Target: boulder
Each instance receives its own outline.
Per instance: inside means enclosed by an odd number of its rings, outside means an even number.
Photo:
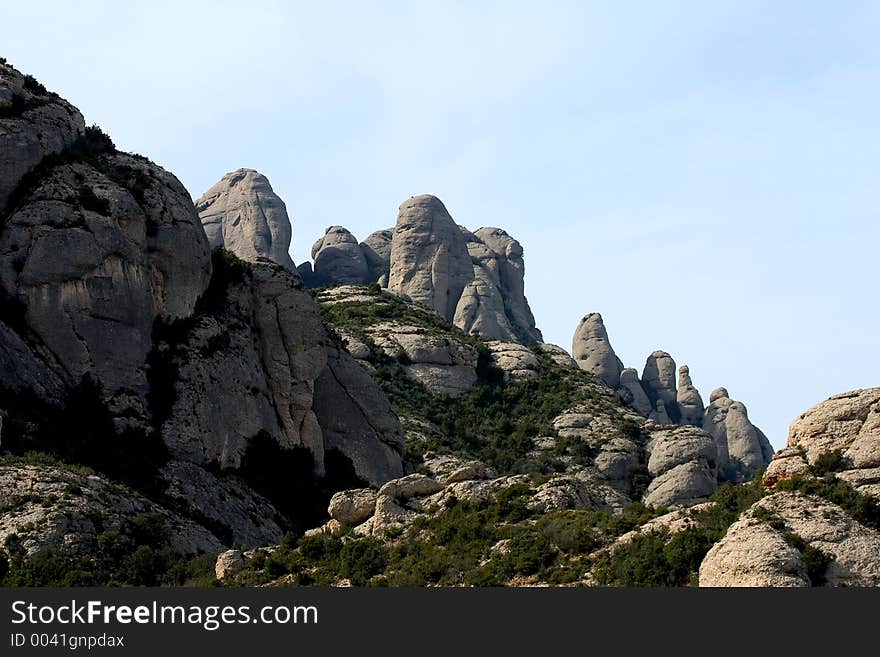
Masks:
[[[365,521],[374,514],[376,507],[377,493],[371,489],[354,489],[335,493],[329,502],[328,512],[331,517],[346,526],[353,527]]]
[[[716,460],[716,448],[711,436],[701,429],[694,427],[673,427],[652,431],[650,439],[646,447],[649,454],[648,471],[654,478],[675,467],[691,461],[700,461],[714,471]]]
[[[419,473],[416,473],[386,482],[379,490],[379,497],[385,496],[396,500],[405,500],[414,497],[428,496],[443,490],[444,486],[436,480]]]
[[[225,577],[234,575],[243,570],[245,566],[245,558],[242,551],[233,549],[225,551],[218,555],[215,565],[215,577],[219,580],[223,580]]]
[[[491,341],[487,343],[495,365],[504,371],[506,379],[515,381],[522,380],[537,376],[538,372],[538,358],[532,350],[516,342]]]
[[[692,460],[674,467],[652,480],[647,490],[643,501],[646,505],[657,506],[689,506],[706,500],[717,488],[717,481],[714,473],[705,462]]]
[[[574,369],[578,367],[577,363],[565,349],[558,345],[547,343],[541,343],[536,347],[539,351],[549,356],[553,362],[562,367],[570,369]]]
[[[839,507],[826,501],[792,492],[774,493],[760,500],[729,528],[725,537],[708,552],[700,567],[700,586],[799,586],[820,585],[850,587],[880,586],[880,561],[876,558],[880,549],[880,533],[857,522]],[[810,582],[800,545],[807,545],[829,556],[828,566],[823,573],[814,573],[814,581]]]
[[[292,234],[292,227],[284,202],[274,192],[267,178],[255,170],[243,168],[226,174],[195,202],[205,232],[213,249],[222,246],[244,260],[253,262],[266,258],[291,270],[296,270],[289,253]]]
[[[789,430],[788,447],[802,447],[809,462],[814,463],[820,454],[839,451],[852,468],[869,468],[880,467],[880,388],[870,388],[836,395],[806,411],[793,422]]]

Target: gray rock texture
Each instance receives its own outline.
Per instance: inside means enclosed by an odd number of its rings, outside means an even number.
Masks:
[[[313,409],[322,431],[324,450],[336,449],[350,459],[358,476],[372,486],[379,486],[388,480],[403,474],[402,460],[404,441],[403,429],[386,396],[369,375],[344,349],[334,345],[328,350],[327,365],[315,382],[314,403]]]
[[[586,371],[598,377],[608,385],[616,388],[620,382],[623,366],[620,360],[613,351],[601,315],[597,313],[591,313],[582,318],[574,335],[572,347],[572,355],[580,367]]]
[[[145,362],[152,347],[152,332],[155,321],[171,322],[191,315],[208,282],[211,270],[208,243],[186,189],[170,174],[144,159],[109,151],[92,160],[59,165],[45,170],[0,227],[0,293],[21,306],[30,342],[50,369],[67,385],[75,385],[88,373],[101,385],[112,408],[118,413],[145,419],[147,383]],[[125,176],[138,183],[132,187],[122,183]]]
[[[853,587],[880,586],[880,533],[856,522],[840,507],[825,501],[791,492],[783,492],[771,495],[759,501],[739,520],[730,527],[724,538],[711,549],[702,562],[699,574],[700,586],[807,586],[819,584],[830,586]],[[830,557],[830,561],[822,576],[822,582],[810,581],[803,553],[790,536],[794,536]]]
[[[291,270],[296,269],[288,253],[292,236],[292,228],[284,202],[275,194],[267,178],[255,170],[242,168],[226,174],[196,201],[198,213],[212,247],[222,246],[244,260],[254,262],[261,258],[266,258]]]
[[[464,290],[473,278],[473,269],[465,237],[454,222],[442,202],[433,195],[414,196],[401,204],[392,242],[389,279],[389,289],[404,295],[436,312],[447,321],[452,322],[456,308]]]
[[[687,365],[682,365],[679,369],[677,399],[677,403],[680,414],[680,424],[702,427],[704,418],[704,407],[702,399],[698,390],[694,387],[689,373],[689,369]]]
[[[663,401],[665,411],[672,423],[678,423],[680,416],[677,404],[676,373],[676,363],[666,351],[656,350],[646,360],[641,380],[642,386],[655,409],[659,412],[658,401]]]
[[[311,251],[312,258],[314,262],[313,268],[314,284],[318,286],[324,285],[357,284],[369,282],[369,275],[368,264],[363,252],[355,237],[345,228],[341,226],[331,226],[326,230],[325,235],[314,244]]]
[[[77,109],[56,95],[42,90],[31,84],[25,85],[25,76],[8,64],[0,64],[0,108],[6,108],[0,114],[0,217],[7,210],[6,206],[12,193],[26,174],[32,170],[48,155],[59,152],[74,141],[85,130],[84,118]]]
[[[769,464],[774,451],[766,436],[750,422],[745,405],[730,398],[724,388],[713,391],[711,401],[705,412],[703,427],[714,439],[718,455],[718,468],[724,478],[730,481],[741,481],[751,479],[754,474]]]
[[[620,374],[619,389],[619,393],[624,402],[630,406],[641,415],[648,418],[654,410],[651,402],[644,390],[638,377],[637,371],[633,368],[624,368]]]
[[[705,500],[717,489],[716,468],[716,449],[712,438],[700,428],[687,426],[665,428],[653,431],[646,448],[649,455],[648,472],[653,478],[643,499],[646,504],[657,506],[688,506]]]
[[[252,264],[241,276],[241,280],[228,286],[221,307],[197,315],[185,341],[176,345],[159,345],[175,363],[177,378],[175,383],[176,401],[161,429],[174,458],[202,465],[211,464],[224,468],[238,468],[252,438],[264,432],[283,448],[306,447],[313,453],[319,474],[323,469],[323,433],[314,412],[314,383],[327,365],[328,342],[317,307],[300,285],[296,275],[283,268]]]
[[[170,547],[180,554],[193,555],[202,552],[215,552],[222,548],[222,542],[205,528],[194,522],[159,506],[127,488],[95,475],[86,475],[57,467],[16,464],[0,466],[0,506],[4,509],[0,517],[0,543],[8,554],[35,555],[52,547],[67,556],[90,557],[97,553],[99,534],[113,530],[124,534],[131,533],[133,520],[149,515],[159,519],[166,531]]]
[[[387,287],[390,270],[391,251],[394,229],[387,229],[377,231],[368,236],[364,241],[359,244],[367,265],[369,282],[378,282],[380,286]]]

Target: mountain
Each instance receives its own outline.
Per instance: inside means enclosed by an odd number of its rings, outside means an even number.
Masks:
[[[295,266],[288,253],[293,234],[287,209],[265,176],[249,168],[227,173],[196,202],[173,175],[141,156],[120,152],[101,130],[87,125],[78,110],[4,62],[0,66],[0,577],[5,585],[171,584],[280,585],[602,585],[877,584],[879,399],[876,389],[834,397],[795,421],[787,448],[774,456],[767,439],[723,387],[711,392],[706,406],[687,368],[659,349],[648,356],[640,375],[617,358],[600,313],[586,314],[573,334],[572,352],[544,342],[526,299],[523,247],[502,228],[467,229],[455,223],[441,200],[426,194],[403,201],[393,228],[377,230],[361,242],[342,226],[332,226],[313,244],[312,261]]]

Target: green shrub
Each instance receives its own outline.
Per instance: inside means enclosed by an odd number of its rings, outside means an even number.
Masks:
[[[835,450],[830,452],[825,452],[819,455],[813,464],[809,468],[810,473],[818,477],[822,477],[827,474],[841,471],[846,469],[846,464],[841,450]]]

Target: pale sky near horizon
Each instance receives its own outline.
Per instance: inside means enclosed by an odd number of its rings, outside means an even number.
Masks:
[[[620,359],[641,371],[646,355],[660,347],[688,366],[705,402],[714,387],[725,385],[777,448],[784,445],[788,425],[797,415],[833,393],[879,385],[877,252],[880,235],[880,3],[872,2],[387,2],[3,2],[0,55],[72,102],[123,149],[142,153],[176,174],[196,198],[226,172],[244,166],[263,171],[286,203],[293,222],[295,263],[308,259],[311,245],[329,225],[343,224],[360,239],[395,222],[398,204],[413,194],[435,193],[462,226],[501,226],[523,243],[526,259],[526,292],[546,340],[568,347],[581,315],[599,311]]]

